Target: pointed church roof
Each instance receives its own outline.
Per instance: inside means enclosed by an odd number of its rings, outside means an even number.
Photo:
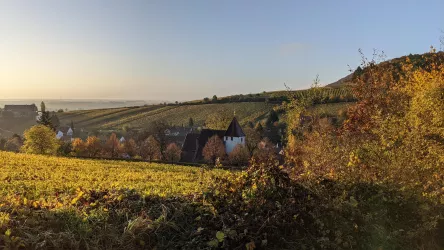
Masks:
[[[237,137],[245,137],[245,135],[241,127],[236,118],[237,117],[234,117],[226,132],[225,132],[224,136]]]

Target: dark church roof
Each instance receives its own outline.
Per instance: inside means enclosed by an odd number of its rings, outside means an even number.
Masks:
[[[200,134],[194,133],[190,133],[188,134],[187,134],[183,145],[182,150],[189,151],[196,151],[198,146],[197,142],[199,135]]]
[[[225,132],[224,136],[237,137],[245,137],[245,135],[241,127],[236,118],[237,117],[234,117],[226,132]]]
[[[183,162],[194,162],[196,154],[198,147],[198,140],[199,134],[195,133],[188,133],[184,141],[184,143],[182,147],[181,157],[180,161]]]

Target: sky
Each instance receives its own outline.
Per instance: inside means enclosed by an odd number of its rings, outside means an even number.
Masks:
[[[370,58],[374,48],[383,51],[388,58],[427,52],[431,45],[439,48],[439,39],[444,29],[444,1],[375,0],[371,1],[349,0],[284,1],[280,0],[259,1],[233,0],[135,0],[121,1],[81,0],[71,1],[49,0],[0,0],[0,99],[71,99],[184,100],[200,99],[206,97],[253,93],[284,89],[284,83],[293,89],[308,89],[318,74],[322,85],[331,83],[348,74],[349,65],[353,68],[360,64],[359,48]]]

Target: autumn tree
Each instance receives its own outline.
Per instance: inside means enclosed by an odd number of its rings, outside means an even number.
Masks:
[[[257,162],[269,162],[277,160],[277,153],[275,148],[268,138],[266,138],[261,141],[258,144],[257,150],[255,151],[253,156]]]
[[[86,146],[83,140],[79,138],[75,138],[72,142],[72,151],[75,156],[85,156],[86,154]]]
[[[113,158],[118,158],[122,150],[122,148],[120,142],[115,133],[112,133],[108,140],[106,141],[105,146],[105,151],[108,157]]]
[[[311,112],[308,108],[299,106],[293,101],[291,110],[287,110],[288,138],[286,149],[286,164],[294,166],[294,176],[301,179],[331,179],[353,183],[376,183],[420,197],[431,197],[435,200],[444,198],[441,192],[444,161],[442,143],[444,139],[444,104],[443,100],[444,78],[444,53],[428,53],[420,56],[412,55],[387,62],[379,62],[377,58],[369,61],[363,56],[362,73],[354,77],[354,93],[358,100],[356,104],[350,106],[343,125],[338,129],[332,128],[319,117],[313,116],[311,129],[305,129],[298,118],[300,114]]]
[[[149,136],[142,144],[140,147],[140,156],[144,159],[148,160],[149,161],[155,160],[161,158],[160,146],[159,143],[154,136]]]
[[[102,145],[99,138],[95,136],[89,136],[86,141],[85,144],[85,151],[89,158],[90,157],[98,157],[102,150]]]
[[[181,149],[174,143],[170,143],[172,144],[169,144],[166,150],[165,155],[165,160],[169,162],[178,162],[180,159],[181,153]]]
[[[160,150],[162,156],[164,159],[164,153],[167,147],[167,143],[166,139],[165,130],[169,127],[167,123],[163,121],[154,121],[149,125],[148,132],[157,140]]]
[[[60,146],[58,150],[57,155],[64,156],[69,156],[72,152],[72,142],[70,141],[61,141],[59,142]]]
[[[215,164],[217,159],[221,159],[225,157],[226,153],[225,151],[225,147],[222,140],[216,135],[215,135],[208,140],[203,149],[202,153],[204,157],[205,160],[209,163],[214,165]]]
[[[245,166],[247,165],[250,158],[250,154],[246,146],[240,145],[241,144],[235,146],[235,147],[230,154],[229,153],[228,159],[231,165],[238,166]]]
[[[14,136],[7,140],[4,146],[4,150],[6,151],[13,152],[19,152],[23,144],[23,143],[22,139],[18,136]]]
[[[246,136],[245,138],[246,142],[246,144],[245,145],[250,154],[254,154],[253,153],[257,148],[258,144],[261,140],[261,134],[256,130],[250,127],[248,127],[243,130]]]
[[[59,142],[56,138],[56,135],[52,129],[48,127],[41,125],[36,125],[25,131],[24,136],[25,142],[22,148],[24,152],[29,153],[35,154],[56,155],[57,151],[60,146]]]
[[[138,151],[138,147],[134,139],[130,139],[126,141],[125,141],[123,145],[123,151],[131,157],[132,157],[136,156]]]

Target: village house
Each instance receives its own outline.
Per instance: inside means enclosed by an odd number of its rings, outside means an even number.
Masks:
[[[72,128],[67,126],[61,126],[63,127],[59,127],[56,131],[56,138],[63,141],[72,141],[74,132]]]
[[[225,146],[225,150],[227,154],[231,153],[234,148],[238,145],[245,145],[246,140],[246,136],[236,118],[234,117],[227,130],[221,130],[203,129],[198,133],[188,133],[185,139],[184,143],[182,147],[181,162],[199,162],[203,161],[203,149],[209,139],[214,136],[218,136],[223,141]]]
[[[5,105],[4,110],[5,111],[11,112],[16,118],[21,117],[36,117],[38,113],[38,109],[36,105],[34,104],[30,104],[32,105]]]

